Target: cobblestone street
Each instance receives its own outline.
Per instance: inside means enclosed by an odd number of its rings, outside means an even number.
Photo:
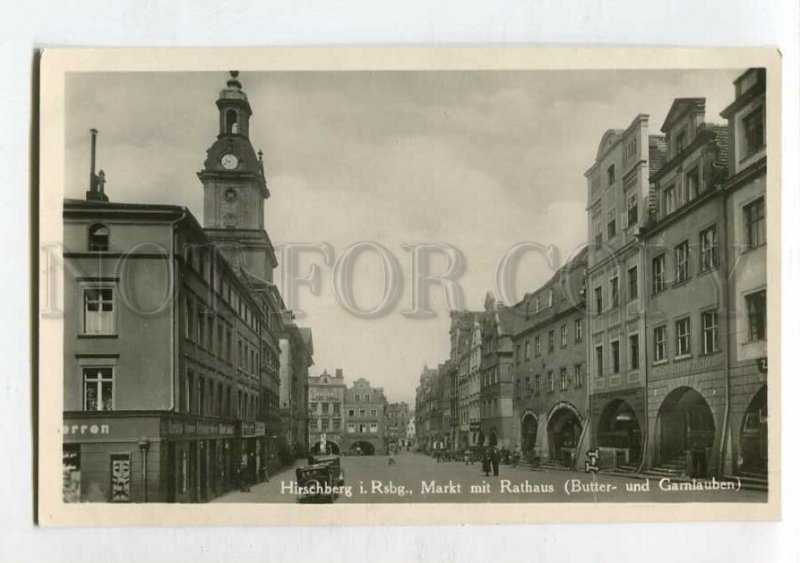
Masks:
[[[584,473],[553,470],[533,470],[527,467],[500,466],[500,476],[484,477],[479,463],[467,464],[455,461],[438,463],[426,454],[402,453],[395,457],[396,463],[390,465],[386,456],[345,456],[341,458],[346,484],[350,488],[351,496],[342,495],[335,501],[347,503],[454,502],[472,503],[479,502],[744,502],[764,502],[767,498],[766,493],[746,490],[688,491],[665,491],[660,488],[658,479],[650,479],[648,491],[628,492],[625,485],[641,487],[648,482],[642,479],[607,475],[592,476]],[[235,490],[218,498],[213,502],[295,502],[296,498],[290,489],[295,477],[293,467],[271,477],[270,481],[253,486],[246,494]]]

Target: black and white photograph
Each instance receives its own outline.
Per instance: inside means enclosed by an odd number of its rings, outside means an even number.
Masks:
[[[689,515],[699,506],[739,520],[774,518],[780,492],[776,380],[778,273],[779,184],[773,168],[780,124],[774,89],[781,79],[775,53],[764,49],[743,58],[724,53],[705,67],[672,65],[616,67],[566,65],[562,68],[253,68],[253,59],[189,68],[122,70],[105,65],[63,71],[58,158],[41,165],[60,168],[61,185],[43,183],[39,281],[40,325],[57,347],[42,345],[41,386],[62,410],[39,430],[57,450],[40,454],[61,463],[61,491],[50,485],[39,494],[58,505],[62,525],[81,506],[115,505],[114,514],[167,504],[219,514],[241,505],[332,515],[350,505],[461,505],[468,506],[587,505],[587,511],[639,506],[657,520],[660,505]],[[449,522],[469,518],[455,508]]]

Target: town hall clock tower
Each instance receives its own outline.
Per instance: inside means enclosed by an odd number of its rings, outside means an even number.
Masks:
[[[219,115],[219,132],[216,140],[207,151],[204,167],[198,174],[204,188],[204,228],[209,237],[222,251],[226,258],[248,280],[259,287],[273,282],[273,269],[277,266],[274,249],[265,229],[264,220],[264,202],[270,195],[265,178],[262,152],[256,153],[249,139],[249,122],[252,112],[247,96],[238,80],[238,71],[230,71],[230,77],[216,102]]]

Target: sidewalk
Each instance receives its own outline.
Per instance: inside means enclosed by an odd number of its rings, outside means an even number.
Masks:
[[[279,489],[281,481],[293,480],[295,476],[295,469],[308,463],[305,459],[301,458],[294,461],[293,465],[281,467],[278,472],[269,476],[269,481],[262,482],[251,486],[249,492],[242,492],[238,490],[233,490],[211,500],[212,503],[218,502],[227,503],[242,503],[263,502],[276,496],[276,493]]]

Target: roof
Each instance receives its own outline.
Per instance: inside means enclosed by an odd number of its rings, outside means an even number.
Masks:
[[[705,112],[705,98],[701,97],[691,97],[687,98],[677,98],[674,100],[660,130],[665,133],[671,128],[676,121],[686,113],[691,111],[700,112]]]

